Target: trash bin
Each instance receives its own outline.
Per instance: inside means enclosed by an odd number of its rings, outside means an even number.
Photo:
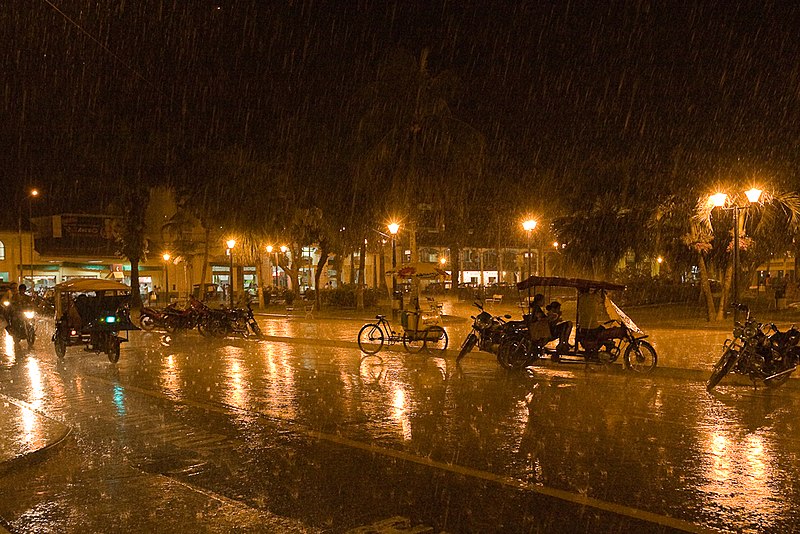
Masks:
[[[787,308],[786,300],[786,286],[783,285],[775,287],[775,301],[777,310],[782,310]]]

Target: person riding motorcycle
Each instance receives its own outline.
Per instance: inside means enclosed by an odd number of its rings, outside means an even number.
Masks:
[[[32,299],[27,293],[27,286],[24,284],[20,284],[15,292],[12,288],[10,299],[3,298],[3,306],[6,314],[5,319],[7,324],[6,328],[9,333],[11,332],[15,321],[19,320],[24,309],[32,306]],[[6,302],[10,303],[6,306]]]

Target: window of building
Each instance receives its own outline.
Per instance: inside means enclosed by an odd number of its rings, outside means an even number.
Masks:
[[[0,260],[5,260],[5,246],[3,242],[4,241],[0,241]]]

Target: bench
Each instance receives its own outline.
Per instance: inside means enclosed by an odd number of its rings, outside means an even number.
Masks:
[[[502,303],[503,295],[501,294],[495,294],[491,296],[493,297],[486,297],[484,301],[484,302],[489,303]]]

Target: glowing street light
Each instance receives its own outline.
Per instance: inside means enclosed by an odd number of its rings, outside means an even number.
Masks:
[[[168,252],[164,252],[162,256],[163,261],[164,259],[165,283],[165,303],[169,304],[170,301],[169,296],[170,287],[169,286],[169,276],[168,278],[169,272],[168,267],[171,256]]]
[[[392,278],[392,295],[393,303],[397,298],[396,261],[396,235],[399,230],[399,224],[393,222],[388,224],[388,229],[391,235],[392,251],[392,269],[393,273]],[[396,318],[395,306],[392,306],[393,314],[393,318]],[[402,309],[402,300],[400,300],[400,306]]]
[[[532,231],[537,227],[537,221],[533,219],[529,219],[524,221],[523,221],[522,225],[527,234],[527,257],[528,277],[532,276],[531,248],[531,241]],[[531,293],[530,286],[528,288],[528,299],[530,303],[530,291]]]
[[[733,294],[734,316],[734,322],[738,321],[739,287],[738,281],[739,271],[739,231],[740,211],[747,209],[751,205],[760,201],[762,190],[754,187],[744,192],[749,203],[741,206],[733,198],[732,205],[726,206],[728,202],[728,195],[721,192],[709,196],[709,204],[714,207],[718,207],[724,210],[732,210],[734,214],[734,235],[733,252],[734,256],[733,277]]]
[[[230,297],[229,299],[231,309],[234,307],[234,291],[233,276],[234,278],[233,269],[233,260],[232,251],[236,244],[236,242],[233,238],[226,241],[227,248],[227,252],[229,256],[230,261],[229,266],[229,292]]]

